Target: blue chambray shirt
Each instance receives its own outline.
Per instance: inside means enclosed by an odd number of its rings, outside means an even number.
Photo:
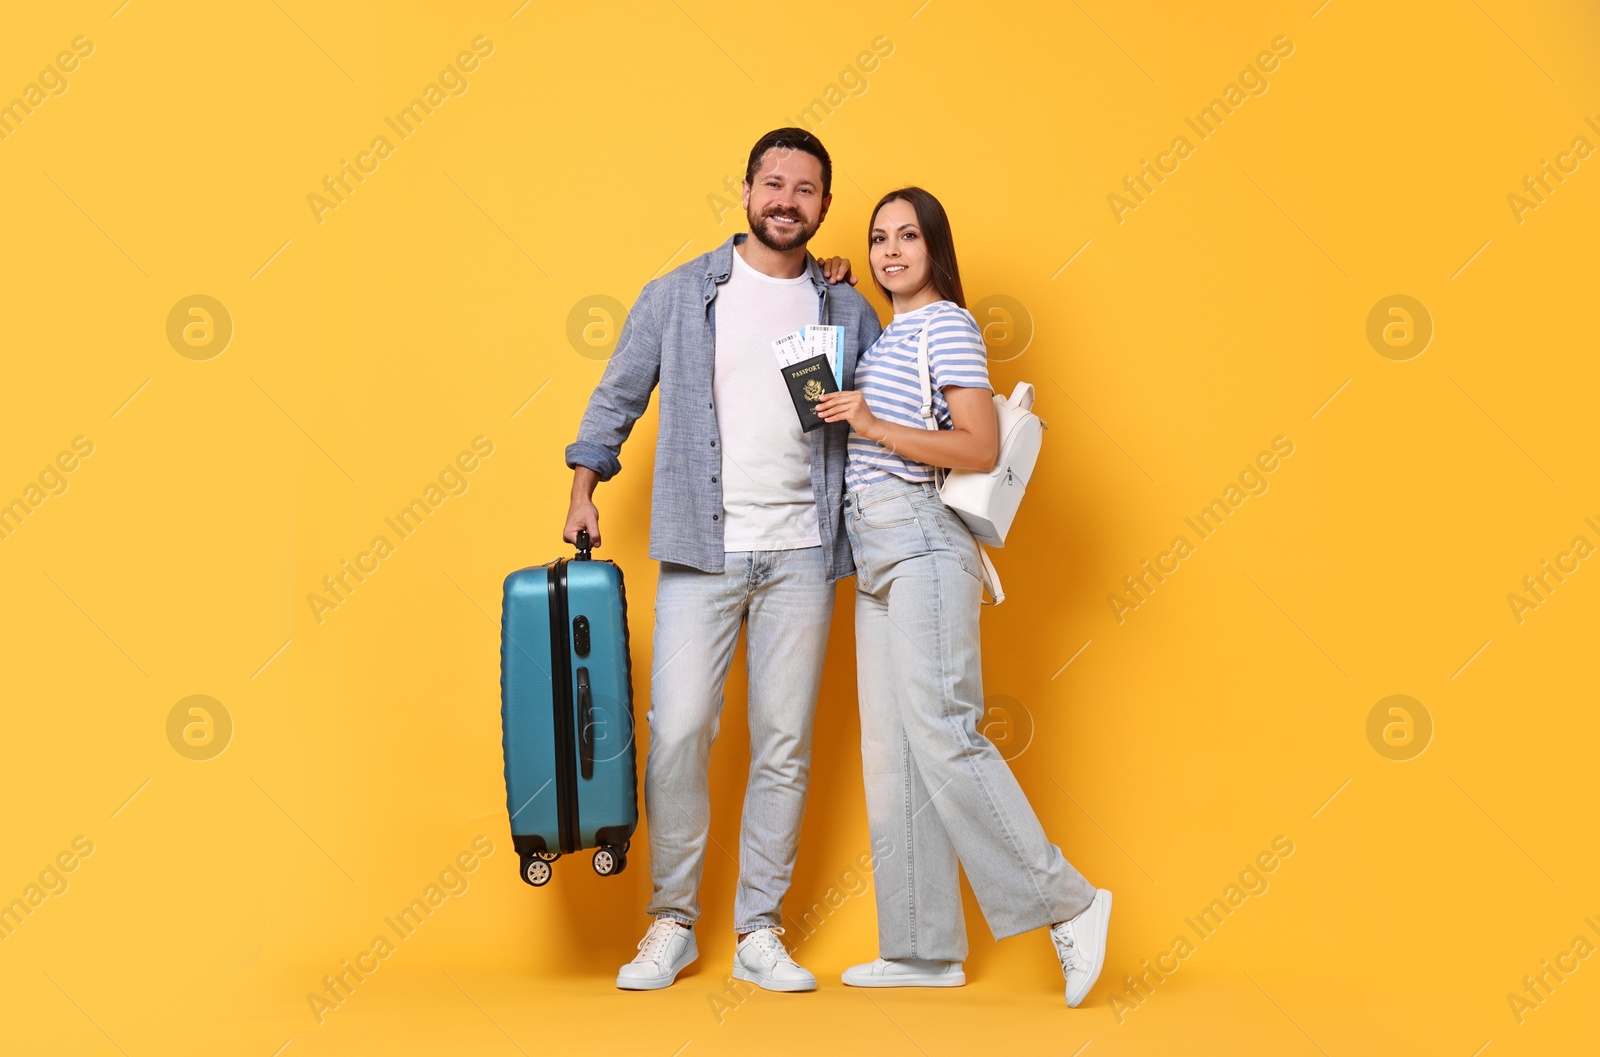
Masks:
[[[620,471],[620,449],[659,384],[659,421],[652,498],[650,557],[714,573],[725,570],[720,448],[712,386],[715,358],[715,301],[719,285],[730,278],[734,246],[749,237],[742,233],[646,285],[626,319],[617,347],[589,401],[575,441],[564,450],[568,467],[588,466],[605,482]],[[829,581],[854,575],[854,566],[842,519],[842,496],[849,426],[841,421],[812,431],[812,479],[819,521],[819,543],[829,563]],[[819,300],[818,323],[844,327],[843,390],[853,389],[857,359],[876,341],[882,326],[867,299],[846,283],[829,286],[816,259],[807,254],[806,269]]]

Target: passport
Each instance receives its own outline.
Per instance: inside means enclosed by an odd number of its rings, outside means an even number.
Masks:
[[[790,395],[800,419],[803,432],[808,432],[827,424],[811,410],[825,395],[839,391],[827,355],[817,355],[781,368]]]

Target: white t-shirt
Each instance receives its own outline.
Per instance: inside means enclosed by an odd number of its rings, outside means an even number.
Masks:
[[[736,246],[730,275],[717,294],[715,305],[715,365],[713,397],[721,442],[724,540],[725,551],[788,550],[822,545],[812,482],[810,436],[804,433],[770,342],[801,327],[818,324],[818,297],[807,274],[789,280],[765,275],[746,263]]]

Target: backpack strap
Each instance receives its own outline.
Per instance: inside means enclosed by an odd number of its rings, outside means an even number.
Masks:
[[[977,548],[982,563],[983,585],[990,596],[990,600],[982,603],[985,605],[1000,605],[1006,598],[998,572],[988,554],[987,548],[978,543]]]
[[[922,401],[919,412],[925,427],[931,430],[939,429],[934,407],[934,395],[929,362],[928,347],[929,325],[925,324],[919,334],[917,363]],[[941,487],[947,475],[945,468],[933,467],[935,487]]]
[[[927,346],[929,327],[925,324],[919,334],[917,363],[922,400],[919,413],[926,427],[930,429],[938,428],[933,406],[934,401]]]

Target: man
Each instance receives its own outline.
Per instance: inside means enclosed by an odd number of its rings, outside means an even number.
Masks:
[[[781,904],[791,881],[809,776],[812,728],[837,580],[854,574],[841,510],[848,429],[837,423],[804,434],[770,342],[805,325],[836,325],[844,329],[840,388],[851,389],[857,359],[879,335],[881,326],[867,301],[847,284],[830,289],[829,276],[806,249],[831,204],[831,160],[814,134],[788,127],[765,134],[750,152],[742,191],[752,239],[743,233],[643,287],[565,458],[575,476],[564,536],[570,543],[583,528],[597,547],[602,540],[592,491],[619,471],[618,453],[658,383],[661,392],[649,553],[659,564],[645,790],[654,891],[648,912],[656,919],[617,977],[619,989],[664,989],[698,956],[692,927],[700,917],[698,892],[709,835],[708,763],[723,701],[723,688],[741,626],[746,627],[751,763],[743,811],[733,976],[773,991],[813,991],[816,978],[794,962],[780,938]]]

